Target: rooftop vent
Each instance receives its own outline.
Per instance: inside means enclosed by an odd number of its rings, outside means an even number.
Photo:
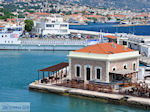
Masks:
[[[127,49],[127,47],[124,47],[125,52]]]

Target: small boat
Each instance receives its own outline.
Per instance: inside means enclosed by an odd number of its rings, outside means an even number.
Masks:
[[[120,21],[115,20],[117,19],[111,19],[113,20],[106,21],[105,24],[120,24]]]

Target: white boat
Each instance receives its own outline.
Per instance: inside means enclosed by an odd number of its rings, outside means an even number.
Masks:
[[[131,24],[130,22],[126,21],[121,21],[120,24],[128,24],[126,25]]]
[[[23,31],[23,26],[15,25],[7,25],[4,27],[0,27],[0,44],[21,44],[21,41],[18,40],[21,35],[22,35]]]
[[[30,38],[28,39],[22,38],[23,31],[23,27],[21,26],[14,25],[12,26],[8,25],[10,26],[1,27],[0,34],[0,50],[74,50],[82,48],[85,46],[96,44],[102,42],[98,39],[99,40],[83,39],[63,39],[57,39],[53,38],[47,39],[36,39]],[[81,37],[81,34],[76,36],[78,36],[78,38]]]
[[[107,24],[120,24],[120,21],[118,21],[115,19],[111,19],[111,20],[104,22]]]

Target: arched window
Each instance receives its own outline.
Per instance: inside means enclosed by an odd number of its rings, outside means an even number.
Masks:
[[[78,66],[77,65],[76,70],[77,77],[80,77],[80,67]]]
[[[80,65],[76,65],[75,67],[75,71],[76,77],[81,77],[81,66]]]
[[[117,67],[116,69],[116,66],[112,68],[112,71],[116,71]]]
[[[136,63],[133,63],[133,69],[135,72],[136,68]]]
[[[127,69],[127,65],[125,63],[123,67],[125,69]]]
[[[98,67],[97,66],[95,70],[96,74],[95,73],[96,77],[95,78],[100,80],[101,78],[102,72],[102,68]]]

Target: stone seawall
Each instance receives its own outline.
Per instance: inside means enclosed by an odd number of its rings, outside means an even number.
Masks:
[[[0,44],[0,50],[24,50],[39,51],[67,51],[80,49],[84,47],[86,46],[80,45],[55,45],[57,46],[51,45],[24,45],[10,44],[12,45],[4,44]]]
[[[60,94],[64,94],[65,96],[65,94],[73,96],[79,96],[91,98],[93,99],[104,100],[110,103],[124,104],[125,105],[131,106],[138,107],[146,109],[150,109],[150,99],[148,98],[144,98],[136,97],[125,95],[114,94],[98,92],[94,91],[85,90],[73,88],[69,88],[60,86],[51,85],[39,84],[32,83],[29,85],[29,89],[31,90],[42,91],[54,93]]]

